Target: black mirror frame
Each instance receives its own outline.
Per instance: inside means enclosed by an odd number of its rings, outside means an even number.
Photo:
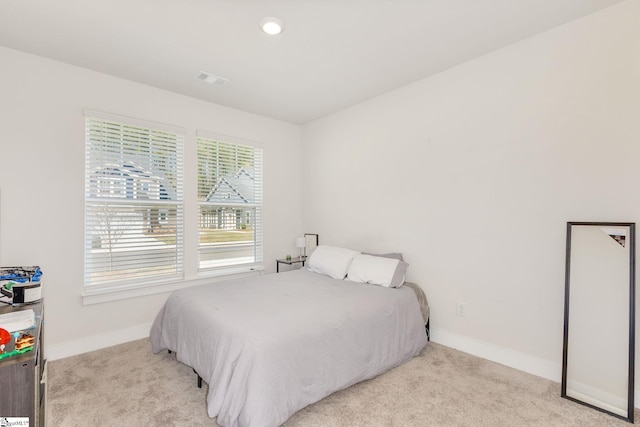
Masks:
[[[567,222],[566,262],[565,271],[565,289],[563,350],[561,396],[562,397],[632,423],[634,423],[634,400],[635,348],[635,223],[619,222]],[[615,413],[592,404],[588,403],[567,395],[567,369],[568,349],[569,327],[569,312],[571,248],[571,236],[572,226],[629,227],[630,234],[629,239],[630,243],[629,252],[629,342],[628,369],[628,377],[627,384],[628,388],[627,401],[627,417]]]

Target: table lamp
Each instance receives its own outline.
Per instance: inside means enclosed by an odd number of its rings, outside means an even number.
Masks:
[[[301,259],[304,255],[304,249],[306,246],[306,241],[304,237],[300,237],[296,238],[296,247],[299,248],[299,255]]]

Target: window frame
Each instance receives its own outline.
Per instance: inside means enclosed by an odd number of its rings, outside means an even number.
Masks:
[[[264,165],[264,152],[263,145],[257,142],[221,134],[196,129],[196,152],[197,171],[201,167],[200,163],[199,146],[201,140],[204,140],[253,149],[253,177],[255,181],[254,194],[254,200],[250,203],[234,203],[206,202],[196,199],[198,220],[197,267],[198,277],[224,275],[226,271],[263,271],[263,253],[264,249],[262,216],[263,200]],[[253,217],[254,226],[253,261],[242,263],[229,263],[225,265],[204,267],[202,265],[200,252],[201,248],[200,233],[201,209],[206,206],[210,207],[245,208],[252,208],[256,211]],[[196,189],[200,186],[199,175],[196,179]]]
[[[182,196],[181,200],[182,224],[179,237],[182,241],[181,274],[172,277],[144,280],[133,280],[117,284],[111,284],[104,286],[88,286],[83,280],[81,296],[83,305],[88,305],[169,292],[188,287],[225,279],[231,276],[235,278],[250,277],[263,274],[263,257],[264,245],[262,227],[263,188],[264,168],[264,147],[261,143],[231,136],[195,129],[190,131],[185,127],[171,125],[119,115],[84,109],[84,134],[85,138],[84,142],[86,151],[87,116],[143,127],[148,126],[156,130],[180,133],[182,137],[181,153],[182,159]],[[249,146],[260,151],[259,228],[257,234],[256,256],[253,263],[223,266],[215,269],[201,269],[198,255],[199,239],[199,208],[197,190],[193,191],[198,184],[197,169],[197,137],[209,138],[232,144]],[[87,246],[90,242],[86,235],[87,231],[86,218],[87,189],[85,188],[84,199],[85,206],[84,235],[83,267],[86,275],[86,262]],[[85,186],[87,172],[85,163]],[[87,161],[87,152],[83,160]]]
[[[83,297],[139,289],[184,280],[185,263],[184,258],[184,156],[186,136],[186,129],[180,127],[96,111],[84,109],[85,141],[84,196],[85,214],[83,223],[84,229],[84,266]],[[91,277],[98,271],[96,254],[92,253],[94,244],[93,239],[101,234],[98,212],[101,206],[106,209],[113,208],[122,218],[122,210],[127,207],[133,212],[132,216],[142,215],[142,225],[131,226],[127,224],[121,227],[126,230],[136,230],[137,226],[144,227],[144,210],[149,212],[147,219],[152,230],[151,219],[151,211],[157,211],[159,224],[161,210],[175,210],[175,244],[168,246],[166,260],[175,259],[174,270],[161,274],[145,274],[140,278],[132,274],[121,279],[92,282]],[[124,146],[129,144],[129,150],[139,150],[136,160],[144,159],[149,171],[154,169],[152,165],[166,160],[162,155],[158,157],[150,154],[146,157],[144,149],[153,150],[156,140],[150,137],[145,146],[143,137],[138,141],[127,140],[130,136],[131,129],[140,129],[151,134],[167,134],[169,143],[160,141],[155,149],[167,149],[171,160],[165,170],[174,175],[174,188],[167,189],[168,176],[155,177],[155,185],[150,181],[151,172],[145,171],[142,167],[135,171],[138,175],[126,175],[122,172],[126,167],[133,171],[131,153],[124,155]],[[107,151],[118,144],[112,141],[102,141],[95,135],[101,122],[115,130],[120,127],[122,131],[121,147],[120,160],[122,164],[116,162],[108,163],[117,156]],[[138,271],[142,268],[151,269],[151,260],[142,256],[134,261],[142,261],[137,266]],[[105,166],[111,166],[115,171],[110,178]],[[122,183],[123,179],[127,181],[126,190],[122,192]],[[112,188],[108,191],[101,187],[100,182]],[[92,150],[99,153],[100,158],[92,157]],[[96,163],[100,166],[99,172],[94,171]],[[102,154],[106,148],[107,152],[102,158]],[[140,249],[137,256],[145,250]],[[143,183],[145,179],[151,183]]]

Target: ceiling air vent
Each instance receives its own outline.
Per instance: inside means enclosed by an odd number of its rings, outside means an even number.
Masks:
[[[223,85],[227,83],[228,79],[209,73],[201,71],[197,78],[211,84],[219,85]]]

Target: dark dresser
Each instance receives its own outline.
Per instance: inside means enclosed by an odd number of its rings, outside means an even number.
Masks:
[[[36,317],[36,328],[31,330],[35,340],[33,349],[22,354],[9,357],[0,360],[0,418],[13,417],[29,418],[29,426],[37,426],[41,427],[45,425],[46,379],[46,362],[42,352],[44,304],[41,300],[39,303],[16,307],[0,304],[0,314],[21,310],[33,309]]]

